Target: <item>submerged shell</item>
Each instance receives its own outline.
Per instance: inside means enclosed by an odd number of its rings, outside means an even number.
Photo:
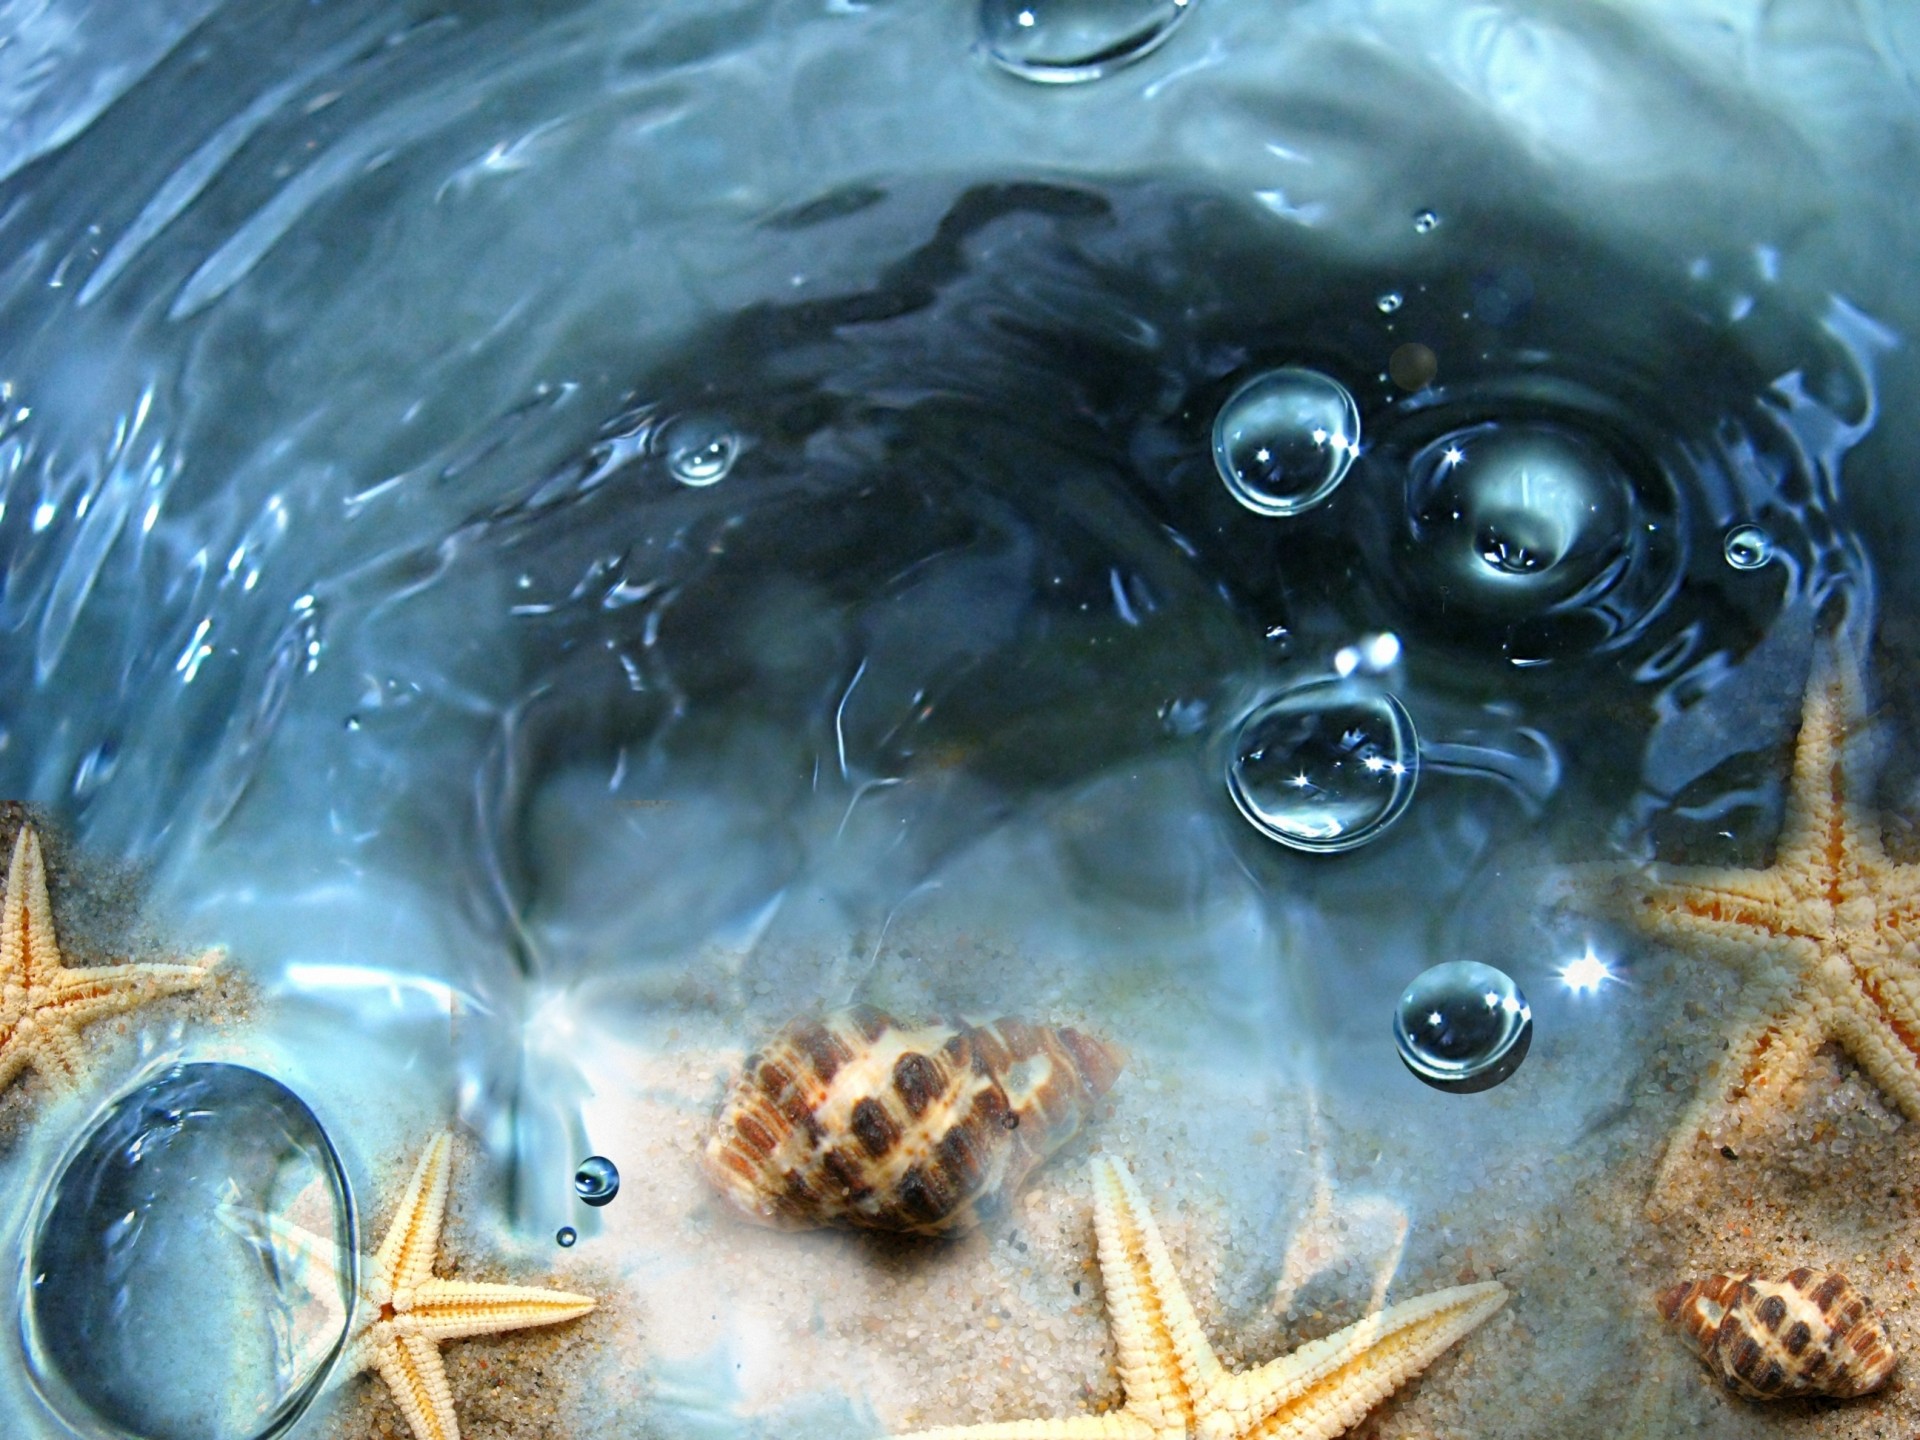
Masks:
[[[1782,1282],[1756,1280],[1750,1275],[1716,1275],[1672,1287],[1656,1303],[1692,1350],[1716,1369],[1729,1389],[1750,1399],[1771,1399],[1818,1395],[1848,1398],[1876,1391],[1889,1380],[1896,1363],[1885,1329],[1870,1312],[1870,1302],[1839,1273],[1821,1274],[1805,1267],[1792,1271]]]
[[[779,1228],[842,1226],[927,1235],[957,1234],[972,1228],[1078,1129],[1125,1063],[1118,1050],[1083,1032],[1003,1018],[979,1027],[960,1024],[907,1025],[867,1006],[794,1022],[748,1059],[722,1105],[703,1160],[708,1179],[746,1216]]]

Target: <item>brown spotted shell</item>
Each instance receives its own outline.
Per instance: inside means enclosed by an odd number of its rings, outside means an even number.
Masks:
[[[1688,1346],[1718,1371],[1727,1387],[1750,1399],[1771,1399],[1818,1395],[1848,1398],[1876,1391],[1888,1381],[1897,1362],[1884,1328],[1870,1312],[1870,1301],[1837,1272],[1824,1274],[1802,1267],[1776,1283],[1741,1275],[1720,1274],[1675,1286],[1657,1297],[1662,1316],[1675,1325]]]
[[[1003,1018],[979,1027],[956,1023],[906,1024],[865,1006],[793,1022],[746,1062],[722,1104],[704,1155],[705,1174],[734,1207],[757,1221],[781,1228],[841,1226],[927,1235],[957,1234],[972,1228],[1078,1129],[1115,1079],[1125,1060],[1115,1048],[1083,1032]]]

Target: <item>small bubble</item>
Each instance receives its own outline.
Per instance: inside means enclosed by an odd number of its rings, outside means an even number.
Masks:
[[[1435,1088],[1459,1094],[1486,1090],[1510,1077],[1526,1057],[1531,1037],[1531,1012],[1525,997],[1511,977],[1495,967],[1471,961],[1453,961],[1423,971],[1401,995],[1394,1019],[1395,1041],[1401,1060],[1416,1077]]]
[[[1425,209],[1416,213],[1413,219],[1413,226],[1416,233],[1421,234],[1428,234],[1437,228],[1441,222],[1440,216],[1434,211],[1430,209]]]
[[[1242,721],[1233,743],[1227,777],[1229,795],[1238,809],[1264,835],[1290,848],[1319,853],[1342,852],[1370,842],[1392,825],[1411,803],[1419,770],[1418,745],[1411,717],[1396,698],[1355,681],[1315,681],[1288,691],[1257,707]]]
[[[1237,388],[1218,411],[1213,431],[1213,449],[1217,471],[1237,501],[1258,514],[1279,517],[1299,514],[1325,501],[1345,476],[1360,448],[1360,415],[1351,394],[1338,381],[1311,369],[1287,367],[1260,374]]]
[[[665,455],[668,472],[679,482],[690,487],[699,488],[717,483],[729,474],[741,449],[740,437],[723,422],[711,416],[689,415],[674,418],[661,425],[655,445]]]
[[[556,1232],[556,1243],[563,1248],[570,1248],[575,1245],[578,1238],[576,1229],[571,1226],[563,1226]]]
[[[613,1162],[602,1156],[594,1155],[581,1162],[574,1176],[574,1187],[579,1198],[589,1206],[605,1206],[616,1197],[620,1184],[619,1172]]]
[[[1431,384],[1437,374],[1438,365],[1436,353],[1428,346],[1416,342],[1401,345],[1390,354],[1388,365],[1388,373],[1394,383],[1405,391],[1416,392]]]
[[[1400,309],[1403,303],[1403,297],[1399,292],[1391,291],[1381,294],[1376,301],[1377,308],[1383,313],[1390,314]]]
[[[1770,562],[1774,554],[1773,541],[1766,531],[1757,525],[1743,524],[1730,529],[1725,536],[1723,551],[1727,563],[1735,569],[1751,571],[1762,568]]]
[[[980,35],[989,57],[1006,71],[1023,79],[1046,84],[1072,84],[1100,79],[1143,58],[1164,43],[1193,6],[1194,0],[983,0],[979,14]]]

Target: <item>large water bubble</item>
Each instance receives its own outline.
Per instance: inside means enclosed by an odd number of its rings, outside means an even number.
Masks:
[[[1073,83],[1099,79],[1144,57],[1164,42],[1192,7],[1193,0],[982,0],[979,27],[988,55],[1003,68],[1024,79],[1044,83]]]
[[[286,1087],[259,1072],[226,1063],[173,1066],[114,1103],[80,1141],[40,1200],[27,1253],[23,1331],[33,1378],[51,1407],[77,1432],[136,1440],[260,1440],[285,1430],[306,1410],[346,1334],[354,1288],[352,1223],[346,1181],[329,1140],[310,1110]]]
[[[1395,1014],[1394,1033],[1399,1056],[1410,1071],[1431,1087],[1457,1093],[1477,1092],[1499,1084],[1513,1074],[1527,1055],[1532,1031],[1530,1007],[1514,980],[1498,968],[1474,961],[1452,961],[1424,970],[1402,994]]]
[[[1424,597],[1455,625],[1491,622],[1501,628],[1510,659],[1522,665],[1618,641],[1632,632],[1669,593],[1678,573],[1679,543],[1670,495],[1651,505],[1649,495],[1664,488],[1635,477],[1610,448],[1554,420],[1490,421],[1452,431],[1427,444],[1412,458],[1408,472],[1409,569],[1426,581]]]
[[[1249,509],[1266,516],[1291,516],[1307,510],[1329,498],[1348,471],[1360,445],[1360,417],[1352,395],[1338,381],[1311,369],[1287,366],[1257,376],[1237,388],[1219,410],[1212,433],[1215,464],[1230,493]]]
[[[1407,809],[1418,777],[1417,742],[1411,718],[1397,698],[1354,681],[1318,681],[1290,690],[1257,707],[1242,721],[1233,742],[1227,777],[1230,796],[1243,815],[1268,837],[1297,850],[1326,853],[1350,850],[1379,836]]]

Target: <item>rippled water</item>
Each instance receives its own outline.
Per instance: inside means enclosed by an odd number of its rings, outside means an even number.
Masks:
[[[907,1354],[867,1321],[927,1305],[898,1256],[721,1229],[688,1149],[740,1054],[794,1013],[841,1003],[1091,1023],[1132,1053],[1109,1115],[1034,1182],[1075,1215],[1091,1150],[1108,1144],[1226,1253],[1212,1326],[1261,1358],[1293,1343],[1288,1296],[1359,1306],[1372,1270],[1416,1293],[1497,1252],[1532,1344],[1485,1345],[1448,1421],[1473,1434],[1613,1434],[1621,1354],[1644,1355],[1626,1281],[1562,1282],[1615,1241],[1571,1219],[1598,1186],[1637,1196],[1693,1079],[1647,1068],[1683,1001],[1642,942],[1540,898],[1549,859],[1765,863],[1780,814],[1783,753],[1820,629],[1874,666],[1890,738],[1881,803],[1913,814],[1914,506],[1915,22],[1900,5],[968,4],[950,0],[404,5],[0,2],[0,795],[33,803],[87,855],[142,865],[167,933],[226,946],[262,997],[248,1025],[156,1041],[165,1056],[237,1060],[291,1084],[325,1125],[365,1213],[396,1191],[425,1137],[455,1114],[475,1138],[460,1185],[471,1268],[497,1279],[585,1264],[627,1317],[563,1391],[569,1434],[827,1435],[1084,1408],[1080,1380],[1003,1376],[978,1325]],[[1454,959],[1496,965],[1532,1003],[1532,1054],[1503,1086],[1466,1097],[1429,1090],[1395,1058],[1394,1007],[1417,974]],[[1270,372],[1318,375],[1352,398],[1360,439],[1311,508],[1247,504],[1215,458],[1223,409]],[[1321,691],[1391,720],[1407,759],[1323,723],[1299,779],[1270,764],[1249,803],[1243,723]],[[34,1194],[122,1071],[0,1150],[0,1185]],[[1638,1403],[1720,1436],[1747,1425],[1675,1362]],[[19,1366],[0,1365],[7,1433],[61,1433]],[[1309,1274],[1297,1243],[1324,1192],[1348,1239]],[[1087,1312],[1067,1366],[1108,1400],[1098,1312]],[[1366,828],[1352,848],[1275,842],[1332,812]],[[1571,990],[1559,972],[1594,944],[1630,984]],[[583,1206],[574,1175],[590,1155],[618,1167],[612,1203]]]

